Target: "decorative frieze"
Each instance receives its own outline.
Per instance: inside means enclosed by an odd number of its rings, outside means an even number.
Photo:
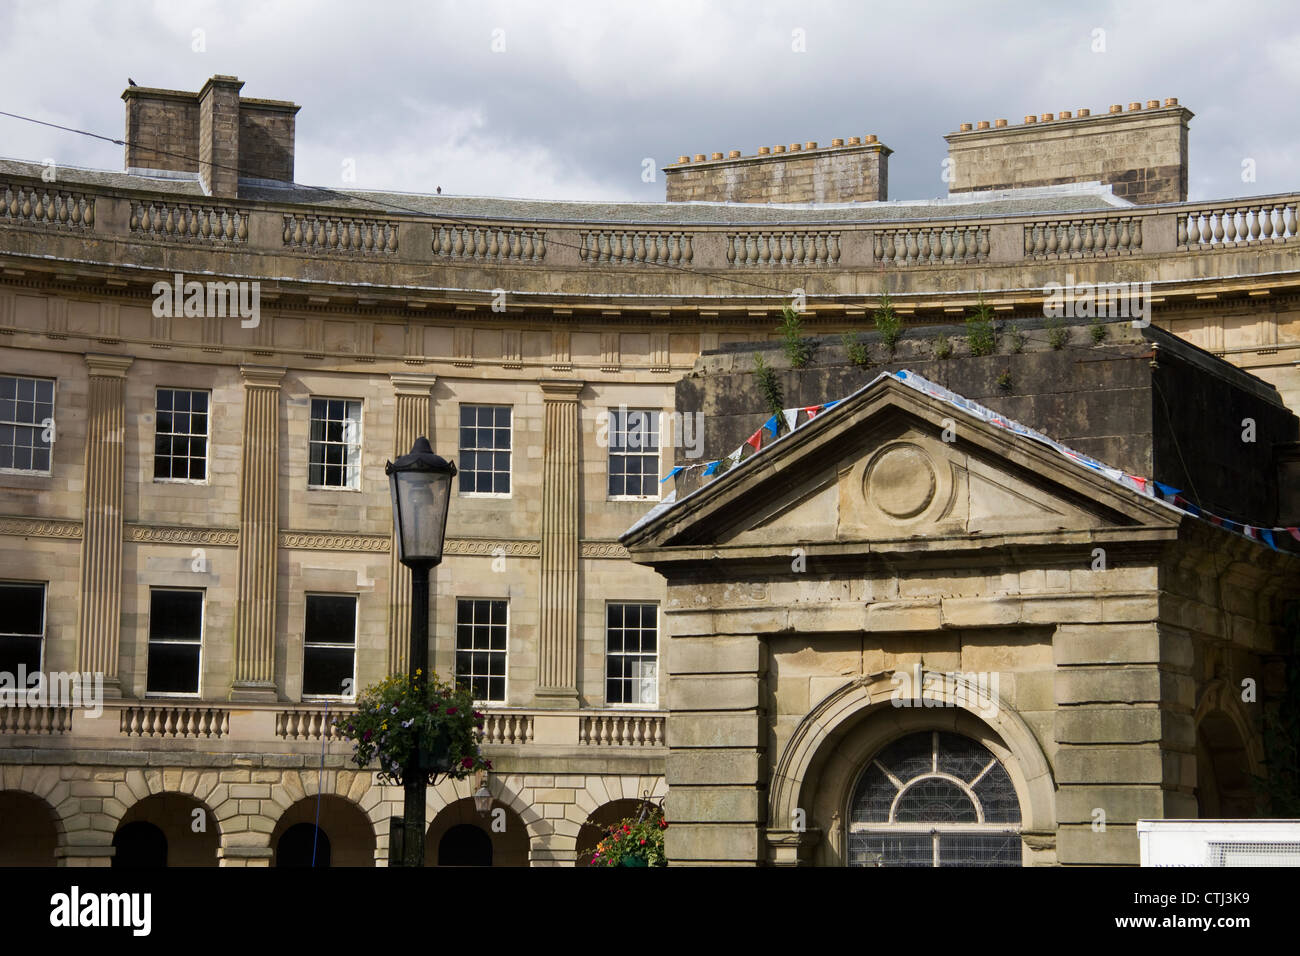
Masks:
[[[541,542],[495,539],[447,539],[444,544],[444,555],[471,555],[478,556],[539,557],[541,552]]]
[[[373,553],[384,553],[390,550],[390,536],[307,531],[282,531],[279,535],[278,543],[280,548],[307,550]]]
[[[2,516],[0,520],[0,534],[27,537],[78,539],[83,536],[83,525],[82,521]]]
[[[202,527],[136,525],[127,525],[125,531],[126,540],[137,543],[186,544],[220,547],[237,547],[239,543],[239,531],[235,529],[226,529]]]

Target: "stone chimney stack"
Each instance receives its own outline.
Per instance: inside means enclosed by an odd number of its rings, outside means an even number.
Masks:
[[[665,167],[667,201],[741,202],[746,203],[837,203],[881,201],[887,199],[887,163],[891,150],[879,143],[875,135],[833,140],[829,147],[819,147],[815,141],[759,148],[757,155],[742,157],[739,150],[731,150],[724,160],[722,152],[680,157],[676,163]]]
[[[1171,97],[1162,104],[1156,100],[1129,103],[1127,110],[1118,104],[1094,116],[1089,109],[1025,116],[1022,125],[1010,126],[1001,118],[991,127],[987,121],[961,124],[960,130],[944,137],[949,145],[950,194],[1096,181],[1111,186],[1114,194],[1137,204],[1186,201],[1188,189],[1188,122],[1194,115]]]
[[[198,94],[199,109],[198,172],[206,194],[226,198],[235,198],[238,192],[240,123],[239,118],[240,90],[244,84],[235,77],[218,75],[209,79]]]
[[[207,195],[236,199],[240,180],[293,182],[296,113],[301,108],[291,102],[241,98],[242,81],[233,76],[212,76],[197,93],[130,86],[122,95],[126,105],[126,170],[131,173],[156,176],[163,175],[197,176]]]

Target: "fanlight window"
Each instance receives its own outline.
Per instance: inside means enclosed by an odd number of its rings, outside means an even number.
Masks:
[[[989,750],[974,741],[952,733],[929,731],[904,737],[885,748],[867,764],[855,790],[850,808],[848,844],[850,866],[1021,866],[1020,809],[1012,782],[1005,768]]]

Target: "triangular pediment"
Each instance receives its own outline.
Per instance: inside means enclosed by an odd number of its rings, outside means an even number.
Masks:
[[[1048,539],[1113,528],[1174,527],[1180,517],[1162,504],[1067,459],[1057,451],[979,419],[894,380],[883,378],[630,531],[623,540],[634,553],[639,548],[722,546],[746,550],[780,548],[811,544],[898,544],[1017,537]]]

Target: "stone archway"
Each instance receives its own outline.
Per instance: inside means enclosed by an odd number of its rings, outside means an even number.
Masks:
[[[302,861],[303,843],[301,835],[307,831],[293,829],[302,825],[316,827],[329,841],[328,865],[317,844],[316,866],[366,867],[375,865],[376,831],[369,817],[357,804],[333,794],[303,797],[290,806],[277,820],[269,841],[273,852],[272,865],[312,865]],[[285,852],[284,861],[280,856],[282,845]]]
[[[60,843],[62,826],[57,813],[49,803],[33,794],[16,790],[0,791],[0,867],[51,867],[56,865],[56,850]]]
[[[795,730],[776,764],[769,801],[768,832],[772,862],[842,865],[846,859],[845,816],[852,789],[869,757],[900,737],[923,730],[949,731],[976,741],[995,755],[1011,777],[1021,808],[1021,831],[1026,863],[1055,863],[1055,789],[1050,766],[1030,728],[1003,699],[987,699],[981,689],[945,684],[925,695],[939,706],[894,706],[899,688],[889,672],[847,682],[812,708]],[[988,706],[968,711],[967,705],[983,697]]]
[[[628,817],[637,817],[643,802],[637,799],[621,799],[609,802],[593,810],[584,823],[579,833],[576,846],[576,866],[581,867],[590,866],[592,856],[597,845],[611,826]]]
[[[426,866],[461,865],[528,866],[530,853],[530,833],[523,819],[510,807],[499,801],[494,804],[493,811],[486,819],[478,814],[472,797],[464,797],[443,807],[433,819],[426,832],[425,855]]]
[[[114,838],[114,846],[118,848],[114,858],[114,865],[157,865],[151,862],[139,863],[134,860],[153,860],[157,851],[154,844],[160,842],[165,865],[177,867],[217,866],[221,834],[220,826],[207,806],[190,795],[176,792],[161,792],[136,801],[120,818]],[[119,856],[128,857],[127,862],[119,864]],[[157,830],[156,834],[146,828]]]
[[[1263,772],[1260,746],[1229,685],[1217,679],[1206,688],[1196,712],[1197,777],[1195,793],[1199,818],[1207,819],[1240,819],[1260,816],[1261,798],[1252,780]]]

